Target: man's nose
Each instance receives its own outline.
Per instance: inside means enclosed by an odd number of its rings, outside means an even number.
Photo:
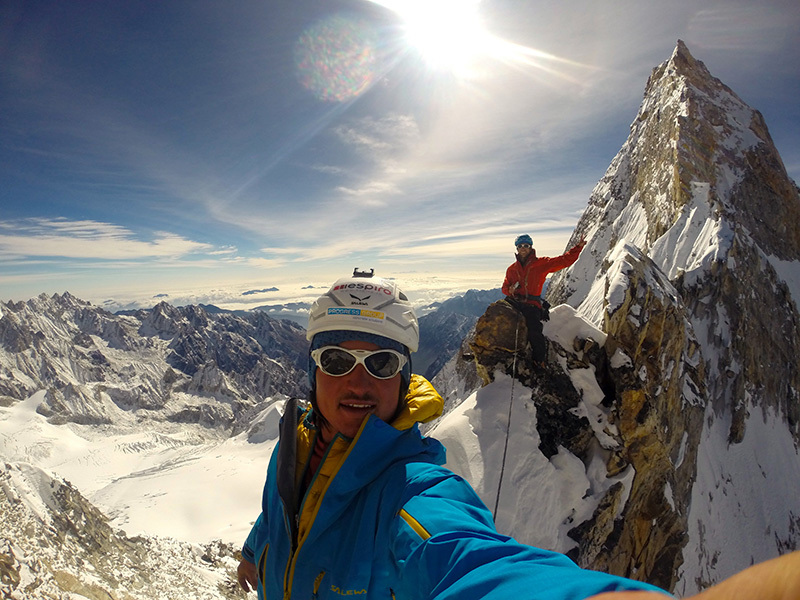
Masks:
[[[370,387],[374,382],[375,378],[371,376],[363,364],[358,364],[348,376],[348,386],[349,386],[355,389],[361,389]]]

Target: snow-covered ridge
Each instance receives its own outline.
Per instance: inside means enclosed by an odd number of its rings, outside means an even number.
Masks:
[[[553,303],[566,302],[611,336],[613,328],[633,326],[641,331],[641,348],[646,349],[647,331],[655,333],[652,350],[665,353],[671,337],[688,336],[684,356],[654,371],[640,370],[643,386],[655,375],[667,380],[689,368],[697,374],[685,381],[679,406],[690,412],[701,407],[702,419],[692,418],[698,430],[689,429],[672,463],[684,472],[692,454],[699,460],[681,492],[672,481],[663,487],[667,505],[685,517],[689,532],[677,589],[685,594],[786,549],[788,538],[796,545],[800,504],[800,481],[797,477],[800,436],[800,380],[797,357],[800,352],[800,193],[788,176],[761,115],[715,77],[679,42],[671,58],[653,71],[629,137],[594,190],[572,241],[585,236],[588,245],[576,264],[554,278],[548,299]],[[741,529],[731,515],[765,511],[770,515],[761,523],[771,535],[752,535],[747,544],[728,532]],[[773,473],[761,467],[764,459],[740,450],[760,437],[766,423],[774,434],[760,453],[780,453],[783,466]],[[643,319],[644,308],[660,294],[669,299],[676,316],[660,323],[652,311]],[[654,404],[664,392],[655,386],[643,401]],[[745,471],[763,474],[757,483],[745,483]],[[761,490],[776,490],[768,502],[761,496]],[[739,486],[729,486],[729,478],[740,480]],[[788,480],[790,488],[778,494]]]

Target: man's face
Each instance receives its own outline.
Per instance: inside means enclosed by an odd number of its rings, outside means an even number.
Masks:
[[[379,418],[387,422],[394,416],[398,406],[401,381],[400,373],[389,379],[380,379],[372,377],[362,364],[358,364],[350,373],[339,377],[327,375],[320,369],[316,368],[316,399],[319,410],[328,423],[323,429],[325,439],[329,441],[337,432],[351,438],[357,434],[363,420],[370,414],[374,414]],[[349,341],[338,344],[341,347],[352,350],[376,350],[381,347],[370,342]]]
[[[523,244],[516,247],[517,252],[520,257],[524,259],[529,255],[532,249],[529,244]]]

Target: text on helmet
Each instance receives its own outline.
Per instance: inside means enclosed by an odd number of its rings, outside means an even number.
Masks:
[[[383,312],[354,308],[327,308],[327,315],[347,315],[365,317],[375,319],[384,319],[384,314]]]
[[[348,283],[346,284],[341,284],[334,287],[332,291],[344,290],[345,289],[355,289],[367,291],[372,291],[385,294],[391,296],[394,294],[393,289],[371,284],[359,283]]]

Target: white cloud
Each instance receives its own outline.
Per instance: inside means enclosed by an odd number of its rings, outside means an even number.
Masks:
[[[210,251],[206,253],[210,256],[214,256],[233,255],[238,252],[237,248],[233,246],[227,246],[214,251]]]
[[[117,225],[89,220],[79,221],[34,218],[18,222],[0,222],[0,256],[55,257],[79,259],[126,260],[150,258],[176,258],[196,253],[212,251],[214,246],[189,240],[179,235],[167,232],[155,232],[151,241],[138,240],[131,230]]]
[[[405,150],[415,145],[420,140],[420,133],[418,125],[413,116],[394,113],[390,113],[380,118],[368,117],[350,121],[334,128],[334,133],[346,144],[371,157],[381,159],[387,154]]]

